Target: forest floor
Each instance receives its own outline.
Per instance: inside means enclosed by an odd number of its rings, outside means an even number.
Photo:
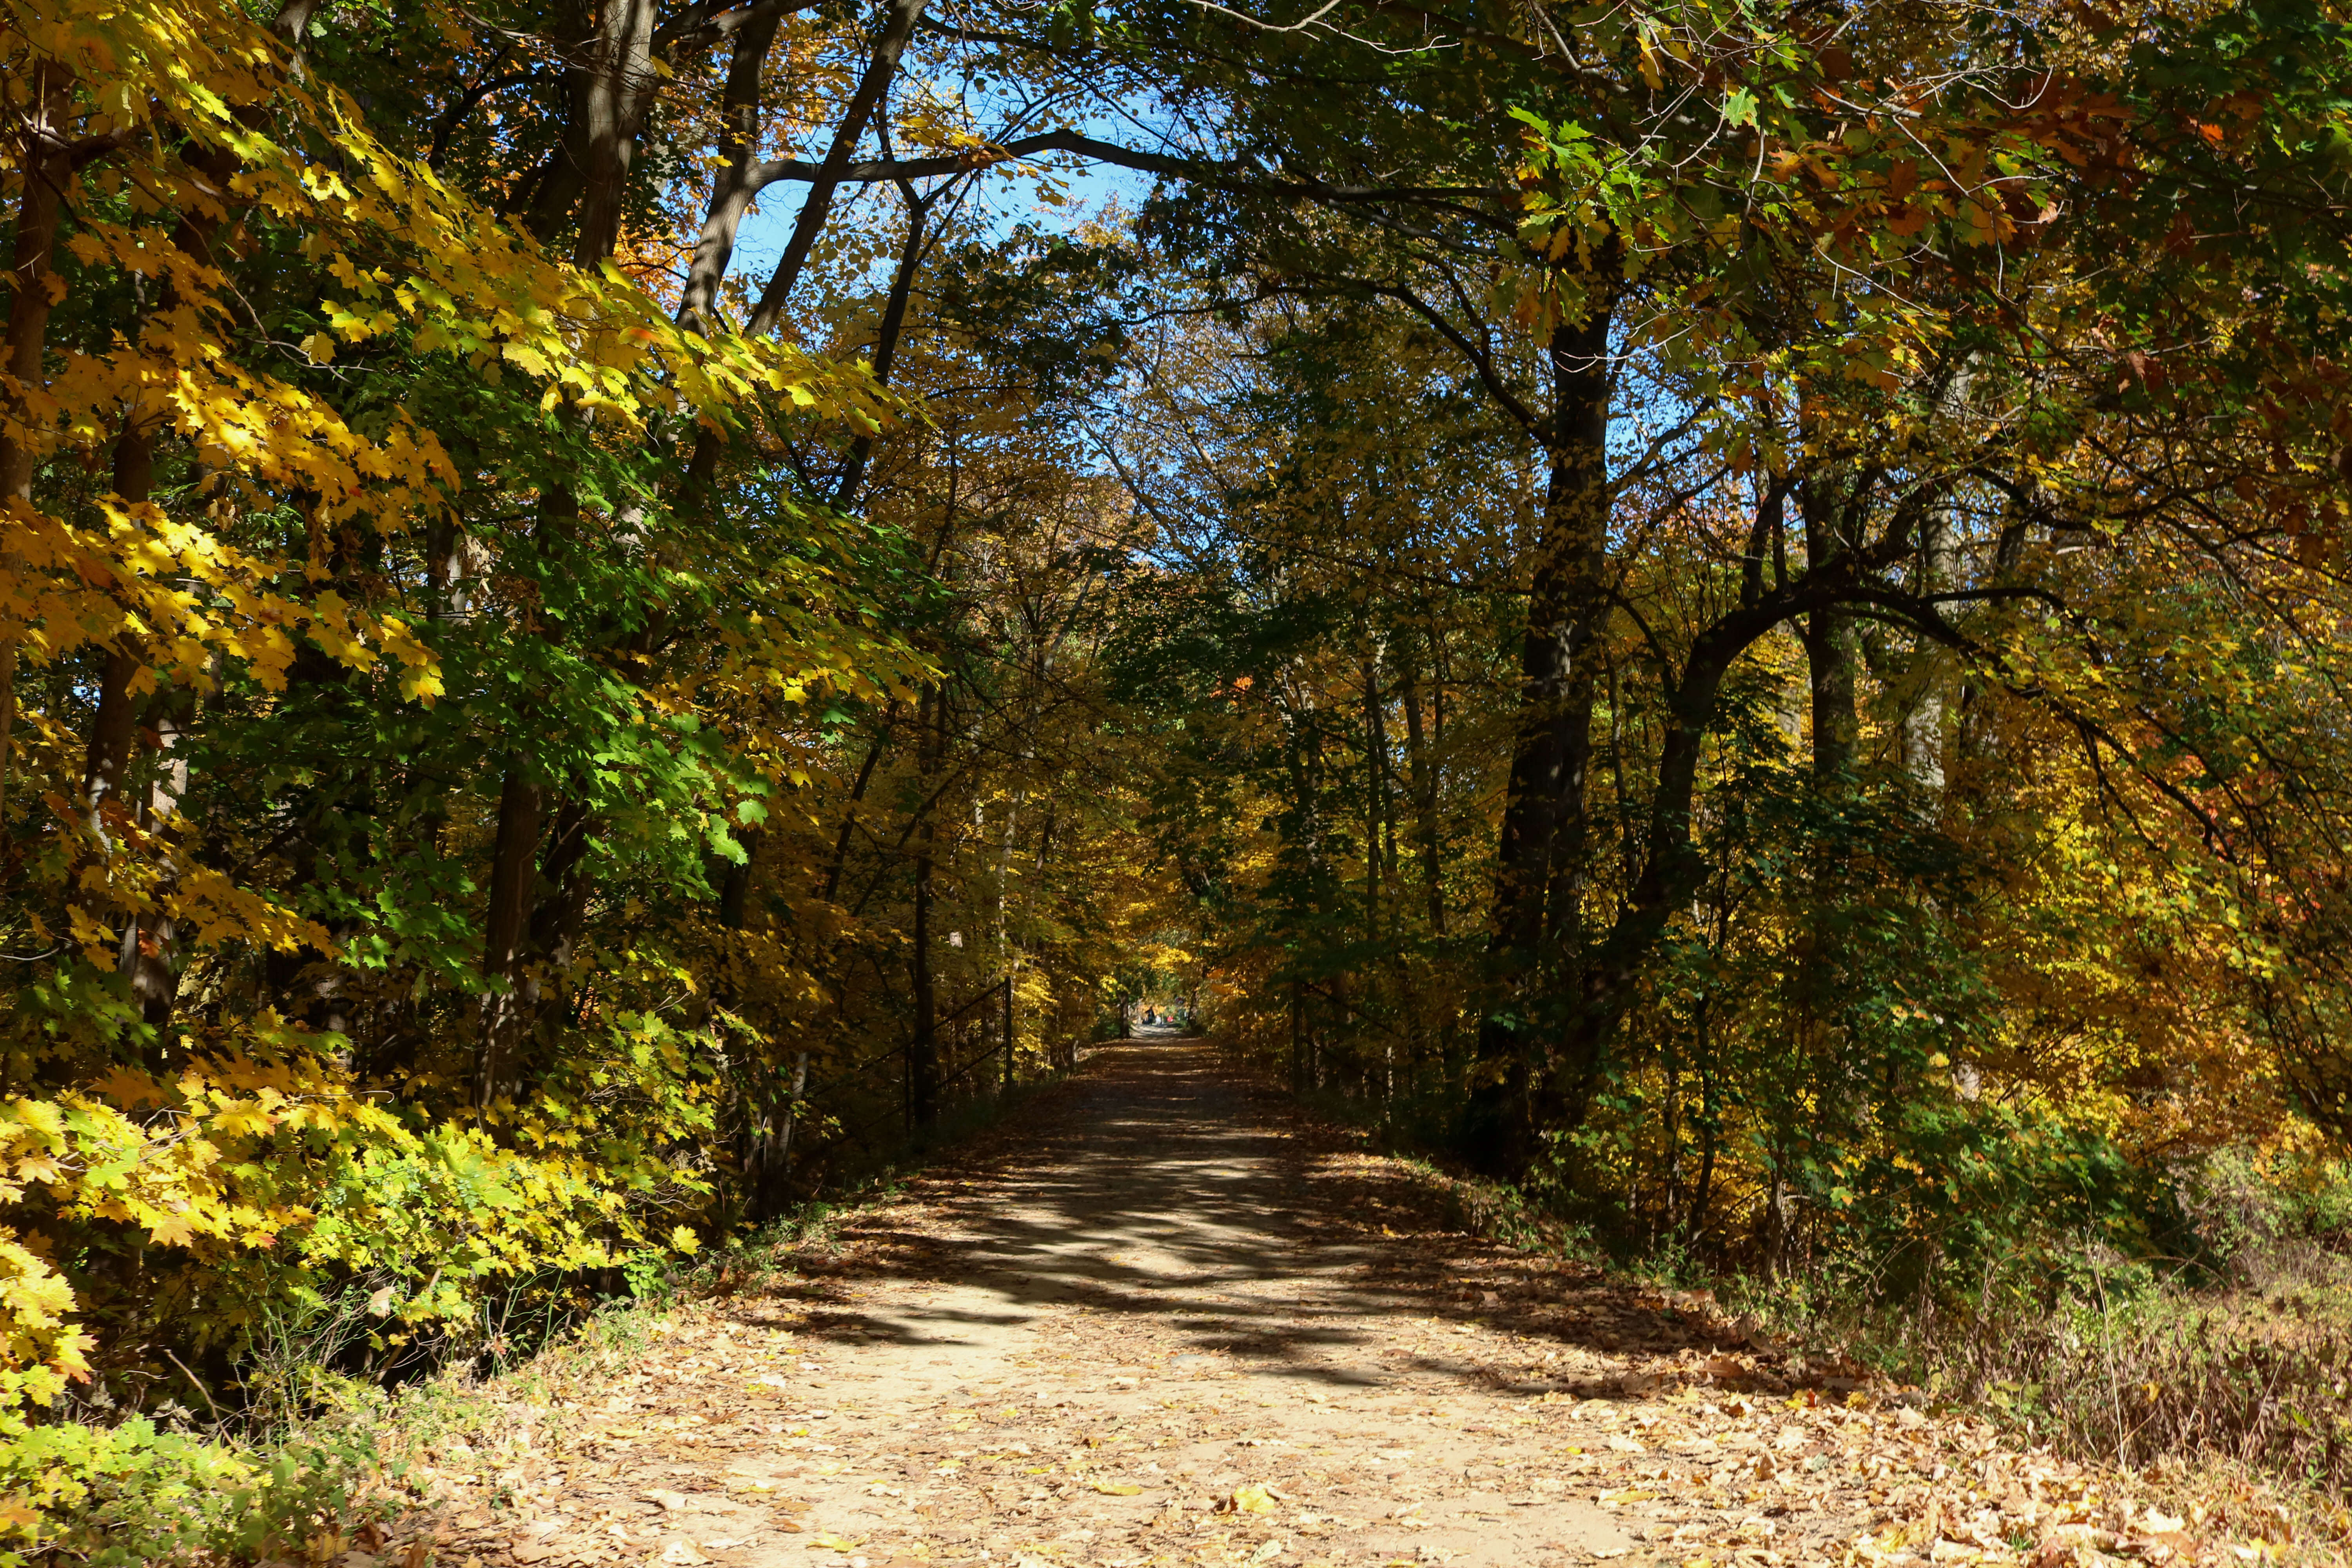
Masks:
[[[1465,1235],[1423,1173],[1304,1120],[1281,1098],[1226,1069],[1210,1047],[1165,1035],[1097,1051],[1078,1074],[776,1269],[673,1310],[635,1357],[511,1393],[498,1421],[431,1456],[435,1509],[346,1563],[803,1565],[1142,1568],[1144,1564],[1672,1564],[1675,1568],[1847,1563],[2234,1562],[2274,1555],[2276,1547],[2210,1542],[2200,1510],[2151,1509],[2145,1486],[2006,1447],[1988,1425],[1747,1343],[1703,1296],[1676,1297]]]

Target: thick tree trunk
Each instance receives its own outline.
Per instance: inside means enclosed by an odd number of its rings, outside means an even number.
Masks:
[[[719,923],[726,931],[734,931],[743,930],[747,916],[749,897],[757,866],[763,836],[759,829],[746,829],[741,836],[746,858],[740,863],[730,861],[721,876],[717,911]]]
[[[134,738],[136,705],[131,684],[144,663],[137,652],[118,648],[109,652],[102,668],[96,706],[86,747],[80,802],[83,816],[101,847],[111,848],[112,836],[109,824],[110,805],[119,812]]]
[[[597,60],[598,23],[593,10],[594,0],[556,0],[547,36],[555,58],[563,64],[565,121],[554,144],[538,169],[512,196],[523,226],[544,245],[551,245],[572,217],[588,182],[587,105]],[[625,10],[639,0],[616,0]]]
[[[1811,747],[1815,779],[1822,785],[1851,772],[1860,735],[1855,689],[1859,651],[1853,616],[1834,605],[1816,609],[1805,619],[1801,637],[1807,658],[1811,704]],[[1823,464],[1805,475],[1796,488],[1803,531],[1807,577],[1830,578],[1843,571],[1847,549],[1842,531],[1844,491],[1835,470]]]
[[[1810,693],[1813,791],[1827,799],[1842,798],[1852,784],[1860,731],[1856,688],[1861,649],[1853,616],[1839,605],[1815,609],[1803,622],[1801,637],[1807,661]],[[1838,1007],[1842,958],[1838,928],[1828,909],[1841,877],[1840,854],[1833,840],[1818,845],[1810,858],[1811,895],[1794,966],[1794,1029],[1800,1049],[1818,1054],[1835,1054],[1828,1041]],[[1843,543],[1839,529],[1843,490],[1833,472],[1820,468],[1806,475],[1797,489],[1810,575],[1832,576],[1843,569]]]
[[[1859,737],[1856,674],[1859,659],[1858,641],[1851,615],[1838,608],[1819,609],[1807,617],[1802,635],[1810,683],[1813,773],[1819,787],[1829,787],[1853,770]]]
[[[66,216],[66,190],[79,168],[126,145],[135,132],[129,126],[78,142],[67,141],[62,123],[71,106],[71,82],[45,64],[34,64],[29,78],[19,84],[17,100],[26,106],[17,121],[16,160],[22,188],[7,285],[8,316],[0,335],[0,400],[5,400],[6,418],[0,420],[0,507],[32,504],[32,481],[40,459],[40,442],[11,438],[8,429],[30,432],[44,422],[33,416],[31,393],[45,382],[46,331],[54,306],[55,251]],[[21,626],[0,620],[0,842],[5,841]],[[0,574],[15,569],[10,553],[0,546]]]
[[[42,386],[47,325],[54,305],[49,284],[55,274],[54,255],[63,216],[63,191],[73,174],[69,158],[60,150],[28,158],[22,169],[22,190],[8,288],[9,310],[4,340],[0,340],[0,362],[11,382],[0,393],[8,400],[10,421],[0,428],[0,500],[29,501],[39,453],[36,444],[11,439],[6,429],[36,427],[24,392]],[[43,127],[38,127],[26,139],[37,149]]]
[[[1542,1069],[1543,1039],[1563,981],[1571,982],[1582,942],[1580,910],[1586,856],[1584,793],[1594,687],[1585,655],[1605,616],[1603,572],[1610,504],[1606,462],[1609,315],[1599,310],[1587,321],[1559,327],[1549,348],[1555,390],[1544,514],[1522,647],[1518,725],[1502,818],[1488,955],[1488,989],[1463,1129],[1463,1144],[1483,1166],[1501,1173],[1520,1170],[1534,1152],[1533,1096]]]
[[[535,904],[530,922],[530,952],[545,964],[550,974],[559,975],[569,966],[584,921],[589,890],[583,867],[596,819],[586,803],[570,794],[560,798],[550,817],[549,829],[538,869],[539,883],[548,894]],[[536,1002],[537,989],[530,992]]]
[[[1368,944],[1376,944],[1380,939],[1383,863],[1381,835],[1385,812],[1386,739],[1377,666],[1368,658],[1361,664],[1360,678],[1364,706],[1366,779],[1365,811],[1366,836],[1365,849],[1366,882],[1365,933]]]
[[[1004,1062],[1003,1085],[1008,1094],[1015,1085],[1015,1010],[1014,980],[1021,961],[1010,940],[1010,876],[1016,845],[1019,814],[1025,801],[1025,790],[1017,790],[1006,803],[1003,824],[1000,838],[995,888],[994,936],[998,963],[1005,990],[1003,1005]]]
[[[520,759],[509,759],[500,798],[488,905],[485,914],[482,973],[490,988],[485,994],[477,1047],[475,1100],[478,1109],[488,1109],[503,1086],[520,1023],[529,1014],[521,990],[541,830],[542,787],[526,775]]]
[[[753,174],[758,165],[761,78],[783,15],[779,11],[755,16],[735,34],[721,101],[717,151],[720,163],[681,294],[678,319],[709,335],[717,330],[716,305],[719,288],[730,265],[740,228],[760,190]]]
[[[593,270],[613,253],[618,242],[627,187],[645,110],[655,81],[651,55],[655,12],[654,0],[603,0],[590,56],[581,80],[581,112],[575,123],[580,135],[585,172],[575,261],[583,268]]]

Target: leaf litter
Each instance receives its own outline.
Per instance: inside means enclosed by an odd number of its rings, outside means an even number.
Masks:
[[[1195,1044],[1108,1049],[1013,1126],[864,1211],[754,1286],[676,1308],[625,1373],[583,1363],[503,1384],[499,1438],[445,1447],[416,1472],[429,1500],[381,1552],[347,1553],[345,1568],[668,1563],[850,1568],[1140,1568],[1159,1564],[1317,1568],[1610,1563],[1638,1568],[1794,1568],[1927,1564],[2242,1564],[2306,1555],[2294,1514],[2240,1483],[2196,1489],[2078,1465],[2017,1445],[1985,1420],[1771,1348],[1696,1292],[1664,1293],[1463,1234],[1422,1173],[1307,1122]]]

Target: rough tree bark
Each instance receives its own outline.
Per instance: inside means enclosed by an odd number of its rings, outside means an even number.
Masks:
[[[1502,1173],[1520,1170],[1534,1152],[1534,1095],[1542,1071],[1546,1019],[1582,947],[1580,904],[1586,858],[1584,786],[1590,758],[1594,682],[1585,655],[1606,614],[1604,571],[1610,497],[1606,459],[1609,313],[1597,306],[1586,320],[1557,327],[1547,349],[1553,385],[1544,510],[1522,645],[1518,725],[1503,812],[1487,963],[1490,994],[1481,1024],[1474,1079],[1465,1111],[1465,1144],[1485,1166]]]

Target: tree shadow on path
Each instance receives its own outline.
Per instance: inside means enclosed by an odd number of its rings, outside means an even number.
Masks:
[[[1691,1379],[1778,1390],[1776,1374],[1735,1352],[1738,1338],[1716,1318],[1571,1262],[1527,1257],[1462,1232],[1439,1195],[1402,1163],[1366,1155],[1352,1136],[1307,1121],[1281,1099],[1225,1066],[1209,1045],[1163,1029],[1100,1052],[1024,1120],[908,1186],[908,1202],[851,1226],[858,1274],[883,1271],[910,1284],[956,1288],[934,1310],[859,1311],[811,1300],[815,1331],[911,1344],[954,1338],[958,1321],[1016,1322],[1046,1307],[1076,1307],[1149,1333],[1160,1358],[1180,1368],[1216,1358],[1271,1374],[1350,1389],[1432,1388],[1446,1381],[1522,1393],[1640,1394]],[[1399,1353],[1392,1331],[1411,1319],[1490,1331],[1476,1341]]]

